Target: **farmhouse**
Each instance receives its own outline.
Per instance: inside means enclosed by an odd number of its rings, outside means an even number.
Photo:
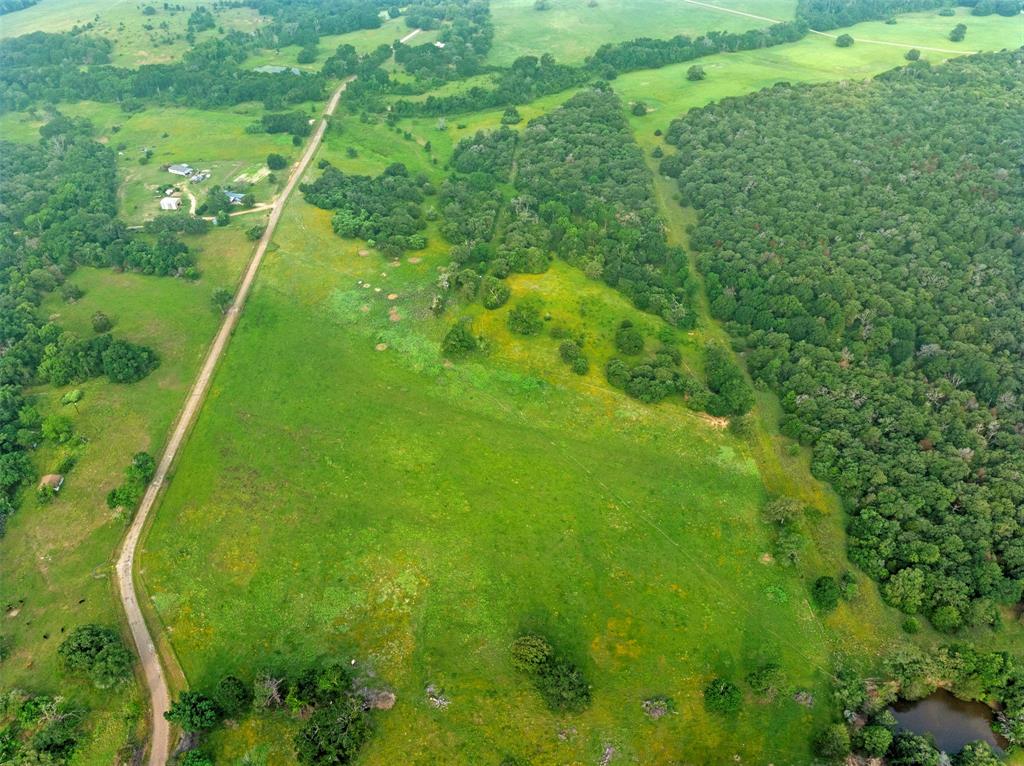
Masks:
[[[56,493],[60,491],[64,481],[64,476],[60,474],[49,474],[43,476],[40,481],[39,488],[41,490],[47,488]]]
[[[194,171],[188,164],[171,164],[167,169],[170,173],[181,176],[191,176]]]
[[[180,197],[163,197],[160,201],[160,209],[166,211],[175,211],[179,209],[182,201]]]
[[[225,194],[231,204],[241,204],[245,195],[242,193],[225,190]]]

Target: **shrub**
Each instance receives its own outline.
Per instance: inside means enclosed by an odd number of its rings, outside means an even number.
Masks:
[[[842,758],[849,754],[851,746],[849,732],[845,725],[837,723],[829,726],[822,731],[815,740],[815,751],[823,757],[833,759]]]
[[[218,722],[221,716],[221,711],[216,702],[206,695],[195,691],[184,691],[164,714],[164,718],[189,732],[196,732],[213,728]]]
[[[688,68],[686,75],[688,81],[699,81],[705,79],[706,73],[702,66],[698,65],[693,65]]]
[[[550,644],[544,637],[533,634],[524,634],[513,641],[510,648],[513,666],[518,670],[528,673],[536,673],[545,664],[550,661],[554,654],[553,650]]]
[[[181,755],[177,761],[178,766],[214,766],[213,760],[207,755],[197,749],[193,749]]]
[[[957,42],[964,40],[967,29],[966,25],[961,23],[956,25],[953,30],[949,33],[949,37],[950,41]]]
[[[905,59],[912,62],[920,59],[921,54],[920,50],[913,48],[905,52]]]
[[[362,701],[351,695],[345,695],[326,704],[318,706],[295,738],[295,749],[298,761],[305,766],[332,766],[349,763],[355,758],[371,733],[369,716],[362,708]]]
[[[99,333],[104,333],[110,330],[112,326],[112,322],[106,314],[101,311],[96,311],[92,316],[91,321],[94,332]]]
[[[755,693],[762,696],[766,696],[775,692],[781,683],[782,679],[782,675],[780,667],[777,663],[766,663],[748,674],[746,678],[747,683]]]
[[[868,725],[859,730],[854,737],[855,749],[871,757],[883,757],[888,750],[893,738],[892,734],[886,727],[878,725]]]
[[[499,308],[507,302],[510,296],[510,289],[506,283],[499,279],[493,276],[487,275],[481,280],[480,289],[481,301],[485,308],[492,310]]]
[[[634,116],[643,116],[647,114],[648,110],[647,105],[643,102],[638,102],[634,104],[631,110]]]
[[[635,355],[643,351],[644,345],[644,340],[641,334],[632,324],[629,320],[624,320],[620,325],[615,334],[615,347],[622,353],[629,355]]]
[[[709,711],[722,714],[732,714],[739,710],[742,698],[739,688],[731,682],[717,676],[704,687],[704,704]]]
[[[267,157],[266,164],[270,170],[280,170],[285,169],[288,165],[288,159],[282,155],[277,153],[270,153]]]
[[[818,608],[825,612],[832,612],[838,605],[841,591],[834,578],[828,575],[817,578],[812,586],[811,591],[812,599]]]
[[[581,376],[587,374],[589,371],[589,359],[584,355],[580,355],[570,363],[570,369],[576,374]]]
[[[246,684],[235,676],[229,675],[222,678],[216,688],[214,695],[216,701],[226,716],[237,715],[251,706],[253,699],[253,689],[251,685]]]
[[[580,669],[567,659],[556,655],[547,639],[535,634],[525,634],[514,640],[510,648],[513,665],[519,670],[531,676],[534,686],[550,709],[557,712],[579,712],[589,706],[591,696],[589,687]]]
[[[528,298],[521,301],[513,307],[508,316],[508,327],[514,333],[526,336],[538,334],[543,328],[543,321],[540,311],[540,306],[538,302]]]
[[[62,297],[65,302],[74,302],[83,296],[84,292],[77,284],[71,283],[65,283],[61,288],[60,292]]]
[[[835,45],[842,48],[851,47],[854,43],[854,39],[848,34],[841,34],[836,38]]]
[[[477,349],[478,345],[476,340],[472,333],[469,325],[465,322],[458,322],[451,327],[443,338],[442,344],[442,348],[445,353],[450,355],[457,356],[464,355]]]
[[[76,628],[59,646],[58,653],[67,669],[72,672],[88,675],[98,688],[107,688],[117,685],[131,675],[132,655],[123,645],[118,635],[113,629],[93,624],[88,624]]]
[[[570,364],[578,358],[582,352],[580,347],[577,342],[570,340],[560,344],[559,349],[559,355],[563,362]]]

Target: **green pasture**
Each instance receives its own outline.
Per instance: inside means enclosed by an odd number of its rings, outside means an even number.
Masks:
[[[548,10],[536,10],[534,0],[493,0],[491,8],[495,29],[494,45],[489,57],[489,63],[506,66],[520,56],[550,53],[563,63],[579,63],[603,44],[645,37],[665,39],[680,34],[695,36],[711,31],[741,32],[767,26],[772,22],[684,2],[664,2],[654,0],[547,0]],[[754,4],[746,0],[717,0],[712,4],[773,19],[786,20],[793,18],[796,4],[793,0],[760,0]]]
[[[297,161],[303,147],[294,147],[289,134],[246,133],[246,126],[258,122],[264,111],[262,105],[251,103],[217,111],[175,107],[150,106],[138,113],[125,114],[115,103],[79,102],[58,105],[63,114],[89,118],[94,123],[97,139],[117,149],[120,181],[119,206],[121,217],[133,224],[160,215],[159,199],[167,188],[177,188],[183,198],[183,208],[189,208],[188,192],[194,193],[201,205],[210,187],[217,184],[230,188],[248,180],[257,180],[251,189],[259,202],[270,202],[284,182],[288,171],[277,171],[277,182],[271,183],[267,175],[266,156],[273,151]],[[11,140],[38,141],[38,129],[43,123],[43,114],[34,112],[10,113],[0,116],[0,127]],[[186,163],[197,169],[210,169],[213,177],[197,185],[162,168],[174,163]],[[146,148],[153,150],[148,164],[138,164]],[[320,112],[310,111],[310,119],[317,117]],[[298,109],[310,109],[306,104]]]
[[[762,559],[768,545],[757,512],[766,495],[754,450],[678,402],[646,407],[607,387],[600,372],[570,379],[550,338],[511,339],[499,313],[470,308],[488,349],[474,359],[452,364],[439,356],[439,339],[461,309],[435,319],[428,310],[436,269],[447,262],[444,246],[430,230],[431,247],[394,262],[358,254],[362,243],[340,240],[329,229],[330,214],[295,199],[289,206],[248,307],[141,554],[141,574],[193,688],[209,687],[224,673],[284,672],[318,657],[355,658],[399,695],[361,761],[365,763],[487,763],[515,753],[537,764],[593,763],[609,744],[623,757],[655,764],[736,754],[745,762],[809,763],[805,734],[827,715],[824,704],[808,710],[790,698],[803,688],[824,699],[832,654],[840,649],[872,663],[893,635],[895,619],[871,589],[823,622],[807,604],[803,578]],[[626,316],[658,329],[611,290],[557,263],[547,275],[514,277],[515,296],[540,292],[555,322],[585,329],[595,361],[608,356],[612,326]],[[595,705],[581,716],[552,716],[507,662],[507,643],[523,628],[543,629],[582,664],[594,684]],[[344,120],[322,154],[352,172],[376,172],[384,156],[436,174],[421,147],[381,125]],[[770,704],[749,700],[739,717],[725,722],[703,712],[699,689],[714,673],[741,678],[768,657],[782,658],[788,689]],[[213,745],[231,761],[261,745],[270,763],[290,763],[288,740],[296,722],[282,716],[245,721],[216,735]],[[640,701],[659,692],[675,697],[681,714],[654,724],[642,716]],[[423,692],[428,683],[443,687],[453,704],[443,712],[430,707]],[[844,563],[830,551],[812,560],[808,574],[835,573]],[[836,509],[822,506],[822,525],[838,530]],[[696,338],[679,337],[693,364]],[[357,159],[344,157],[345,144],[358,147]]]
[[[759,50],[718,54],[682,64],[624,74],[611,83],[613,88],[629,105],[641,100],[651,109],[645,117],[629,117],[641,145],[651,149],[660,141],[653,136],[654,129],[664,130],[670,122],[692,108],[728,97],[740,96],[782,82],[820,82],[869,78],[889,69],[906,64],[906,48],[858,41],[851,48],[838,48],[832,39],[816,35],[810,35],[797,42]],[[894,30],[892,34],[912,45],[955,49],[957,44],[942,41],[936,30],[935,18],[942,22],[941,29],[951,28],[958,20],[927,14],[910,14],[898,17],[897,25],[870,22],[834,32],[851,34],[854,38],[883,39],[880,30]],[[990,48],[1000,48],[1024,44],[1024,16],[1014,19],[992,15],[985,17],[968,17],[965,22],[988,41]],[[695,62],[705,69],[706,79],[694,83],[686,79],[686,71]],[[922,50],[922,58],[936,64],[950,58],[953,54]]]
[[[132,0],[42,0],[34,6],[0,17],[0,37],[13,37],[39,31],[55,33],[69,31],[73,28],[93,24],[90,34],[109,38],[115,42],[112,63],[119,66],[134,67],[146,64],[166,63],[180,58],[191,46],[185,38],[189,15],[196,6],[203,5],[212,10],[219,25],[223,28],[251,32],[260,24],[260,18],[256,10],[245,8],[215,10],[207,0],[177,0],[169,5],[183,6],[185,10],[164,10],[164,2],[156,0],[139,2]],[[196,34],[197,42],[218,37],[217,28]],[[143,8],[150,4],[156,11],[155,15],[144,15]]]
[[[227,358],[145,545],[141,571],[192,685],[203,688],[228,671],[250,675],[266,667],[292,668],[317,656],[358,657],[399,693],[399,706],[385,717],[364,762],[482,762],[513,751],[542,764],[591,759],[607,737],[634,754],[651,738],[669,750],[685,731],[692,745],[718,749],[724,733],[694,705],[701,682],[713,672],[742,673],[760,649],[743,638],[784,625],[772,649],[790,657],[794,683],[816,687],[827,655],[798,583],[757,561],[764,545],[754,511],[763,497],[756,468],[740,446],[714,432],[676,423],[624,399],[606,407],[515,369],[475,361],[448,371],[435,350],[439,327],[425,313],[431,263],[391,265],[371,256],[364,260],[332,236],[323,211],[292,208]],[[505,657],[508,641],[526,625],[548,630],[587,667],[597,687],[594,711],[566,722],[547,714]],[[754,706],[742,720],[752,731],[742,751],[752,755],[788,746],[780,728],[807,726],[809,713],[786,699],[775,710],[781,721],[764,735],[764,711]],[[665,726],[643,730],[639,704],[644,694],[671,693],[688,713]],[[429,682],[443,686],[454,705],[443,713],[430,710],[422,691]],[[560,726],[576,727],[577,735],[563,743],[556,735]],[[665,675],[681,655],[691,660],[685,671]],[[779,588],[781,604],[764,600],[768,586]],[[706,640],[711,629],[726,634],[712,644]]]
[[[30,490],[21,508],[10,518],[6,535],[0,541],[4,577],[0,578],[0,603],[5,604],[2,629],[12,640],[13,654],[3,665],[3,685],[74,697],[86,703],[91,710],[82,727],[90,734],[75,756],[74,764],[109,764],[135,722],[140,704],[133,686],[115,692],[98,690],[61,672],[56,651],[64,633],[88,622],[117,625],[122,615],[114,591],[113,560],[129,519],[106,508],[106,493],[120,482],[133,454],[142,449],[158,455],[220,319],[210,304],[210,293],[217,286],[233,287],[252,246],[237,227],[228,227],[188,241],[202,251],[198,263],[204,275],[196,283],[82,267],[69,278],[86,292],[82,298],[68,305],[52,294],[41,309],[68,330],[85,337],[92,336],[91,315],[99,309],[112,318],[114,335],[155,348],[161,356],[161,365],[143,381],[132,385],[114,385],[102,378],[61,388],[45,386],[30,390],[43,417],[55,411],[70,417],[83,443],[73,447],[44,443],[33,455],[40,474],[54,471],[61,459],[70,454],[79,456],[58,497],[47,505],[39,506]],[[77,387],[86,394],[76,407],[59,405],[62,394]]]

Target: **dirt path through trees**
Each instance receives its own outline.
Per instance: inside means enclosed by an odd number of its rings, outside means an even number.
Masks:
[[[265,230],[251,258],[232,304],[227,312],[187,398],[162,455],[153,478],[147,489],[125,538],[116,565],[117,585],[133,640],[138,652],[150,699],[151,739],[148,766],[164,766],[168,761],[170,750],[170,727],[164,716],[170,705],[170,695],[161,658],[150,633],[139,603],[139,596],[146,597],[144,589],[137,587],[133,577],[134,562],[140,538],[157,499],[167,480],[168,473],[200,409],[219,361],[237,324],[241,312],[288,198],[299,182],[320,145],[327,126],[327,117],[334,112],[342,93],[352,77],[342,83],[333,94],[317,127],[283,191],[276,199]],[[174,663],[173,657],[165,657],[163,662]]]

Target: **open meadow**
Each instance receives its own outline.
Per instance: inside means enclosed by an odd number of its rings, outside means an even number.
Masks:
[[[643,37],[663,39],[678,35],[698,36],[711,31],[741,32],[765,27],[770,23],[760,19],[716,10],[706,6],[711,5],[781,20],[792,20],[796,4],[793,0],[763,0],[753,3],[742,0],[720,0],[707,4],[691,4],[684,1],[669,3],[653,0],[544,0],[545,10],[537,10],[534,0],[494,0],[491,5],[496,31],[494,45],[488,62],[506,66],[520,56],[549,53],[562,63],[579,63],[603,44]]]

